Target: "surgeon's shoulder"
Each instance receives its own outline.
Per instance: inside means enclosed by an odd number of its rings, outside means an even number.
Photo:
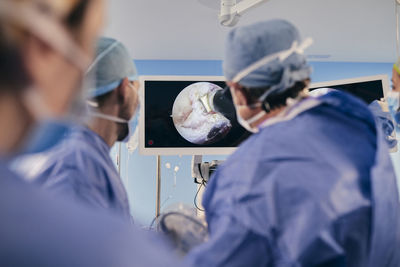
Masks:
[[[232,159],[240,158],[241,160],[252,161],[257,160],[262,161],[276,158],[281,154],[292,153],[294,148],[300,145],[305,138],[307,138],[307,133],[309,130],[303,123],[308,119],[302,118],[296,118],[289,121],[280,122],[261,129],[258,133],[252,135],[244,142],[240,145],[232,157]]]

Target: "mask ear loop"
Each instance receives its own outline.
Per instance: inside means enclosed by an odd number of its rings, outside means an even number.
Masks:
[[[232,80],[233,83],[238,83],[244,78],[256,70],[270,62],[278,58],[282,62],[292,54],[296,52],[296,53],[303,54],[305,49],[312,45],[314,39],[310,38],[306,38],[299,46],[297,41],[294,41],[289,49],[281,51],[278,52],[264,57],[254,63],[238,73]]]
[[[279,53],[279,60],[282,62],[288,58],[288,57],[294,53],[300,54],[304,54],[304,50],[310,46],[313,42],[314,41],[310,38],[308,38],[299,46],[297,46],[297,42],[296,42],[293,44],[291,49]],[[261,96],[259,100],[261,101],[265,101],[272,92],[274,91],[272,86],[272,88],[266,92]]]
[[[109,53],[117,46],[121,44],[117,41],[113,43],[108,47],[100,54],[95,58],[88,68],[87,68],[86,73],[87,75],[90,71],[94,70],[93,69],[101,59],[102,59]]]

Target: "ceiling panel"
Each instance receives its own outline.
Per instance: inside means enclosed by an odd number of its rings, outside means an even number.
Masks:
[[[303,36],[308,36],[314,38],[314,45],[306,51],[310,59],[327,61],[392,62],[395,58],[395,8],[394,0],[272,0],[244,15],[238,25],[244,25],[262,20],[274,18],[284,18],[297,25]],[[229,29],[219,25],[217,15],[218,11],[200,4],[198,0],[113,0],[108,2],[108,18],[105,35],[119,39],[128,47],[135,59],[194,59],[199,60],[222,59],[224,40]]]

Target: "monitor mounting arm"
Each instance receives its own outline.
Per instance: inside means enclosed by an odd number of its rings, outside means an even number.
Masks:
[[[255,7],[265,2],[270,1],[268,0],[243,0],[238,3],[237,4],[237,0],[221,0],[221,11],[219,17],[219,18],[221,25],[231,27],[236,25],[240,18],[242,14],[243,14],[250,9]]]
[[[203,162],[202,160],[202,156],[200,155],[194,155],[192,158],[192,162],[191,166],[192,172],[192,177],[194,178],[194,182],[198,184],[206,184],[209,180],[212,174],[223,161],[216,160],[209,162]]]

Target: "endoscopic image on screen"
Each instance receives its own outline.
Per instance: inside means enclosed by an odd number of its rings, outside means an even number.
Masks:
[[[225,87],[225,83],[220,81],[145,81],[145,146],[149,148],[176,147],[176,148],[219,147],[236,147],[249,136],[249,133],[238,124],[236,118],[230,120],[220,113],[213,111],[210,107],[212,106],[211,97],[215,92]]]

